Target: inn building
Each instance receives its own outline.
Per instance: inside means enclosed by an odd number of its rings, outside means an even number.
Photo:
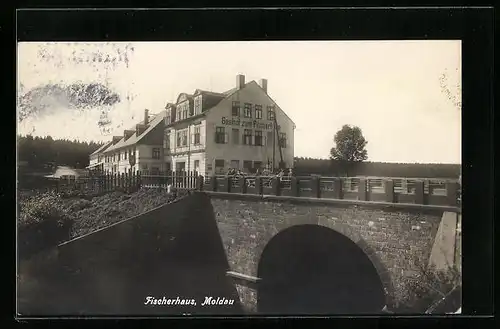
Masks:
[[[266,79],[261,79],[258,83],[254,81],[246,82],[244,75],[237,75],[235,87],[230,90],[219,93],[197,89],[193,94],[181,93],[175,103],[167,103],[163,144],[164,160],[164,168],[168,170],[183,171],[196,171],[203,175],[221,174],[232,168],[248,172],[267,166],[274,168],[280,167],[292,168],[294,161],[294,136],[295,124],[269,95],[267,89],[268,83]]]

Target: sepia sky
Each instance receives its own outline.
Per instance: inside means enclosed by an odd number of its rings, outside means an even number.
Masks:
[[[186,42],[132,43],[133,51],[128,56],[128,67],[122,60],[115,65],[100,63],[74,63],[69,60],[77,49],[77,57],[95,48],[115,52],[113,45],[105,45],[18,43],[18,81],[22,92],[49,84],[67,85],[78,81],[103,83],[121,96],[122,102],[111,107],[80,110],[69,110],[59,105],[31,115],[18,124],[18,133],[84,140],[109,140],[112,135],[122,135],[124,130],[141,120],[145,107],[153,113],[162,111],[167,102],[174,102],[180,92],[193,93],[196,88],[218,92],[227,91],[235,86],[237,74],[244,74],[247,81],[268,78],[268,93],[296,123],[295,142],[295,156],[327,158],[336,132],[345,124],[360,126],[367,141],[368,161],[436,163],[461,163],[461,112],[460,107],[461,49],[460,41],[335,41],[301,42]],[[109,120],[108,132],[103,132],[97,123],[104,114]],[[126,102],[127,93],[133,96],[133,101]],[[40,49],[44,50],[44,58],[40,54]]]

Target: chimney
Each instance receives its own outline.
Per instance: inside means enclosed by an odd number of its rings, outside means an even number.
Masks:
[[[260,79],[259,82],[260,87],[264,90],[267,95],[267,86],[268,82],[267,79]]]
[[[149,123],[149,113],[148,109],[145,109],[144,112],[144,125],[148,125]]]
[[[236,89],[239,90],[243,88],[245,84],[245,76],[240,74],[239,73],[236,77]]]
[[[134,133],[136,131],[132,130],[124,130],[124,140],[126,140],[131,137]]]
[[[113,145],[119,142],[122,138],[122,136],[113,136],[112,141],[112,143]]]
[[[140,136],[146,129],[146,125],[142,124],[137,124],[136,127],[136,132],[137,136]]]

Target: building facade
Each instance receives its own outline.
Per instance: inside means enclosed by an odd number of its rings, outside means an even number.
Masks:
[[[97,160],[102,171],[109,174],[119,174],[134,171],[139,171],[150,174],[158,174],[166,169],[164,161],[163,142],[163,136],[165,116],[165,110],[157,114],[150,115],[148,110],[145,110],[144,116],[144,120],[130,129],[124,131],[122,136],[113,136],[112,141],[107,144],[105,148],[97,150],[90,155],[91,167],[95,166]]]
[[[244,75],[237,75],[235,88],[223,93],[216,93],[197,90],[192,94],[180,94],[175,104],[169,103],[166,108],[164,141],[163,145],[165,167],[172,170],[196,171],[203,175],[222,174],[232,167],[249,173],[266,166],[273,168],[280,166],[292,169],[294,154],[294,134],[295,124],[267,93],[267,80],[263,79],[258,83],[254,81],[246,83]]]
[[[280,166],[292,169],[294,162],[294,134],[295,124],[267,93],[267,80],[245,82],[245,76],[237,74],[235,87],[225,92],[219,93],[197,90],[193,94],[181,93],[175,103],[168,103],[164,111],[158,114],[152,115],[145,109],[144,120],[131,129],[124,131],[122,136],[114,136],[111,141],[90,155],[91,168],[99,167],[105,173],[125,173],[131,170],[153,175],[169,171],[195,171],[202,175],[208,175],[224,173],[230,168],[239,169],[246,172],[251,172],[264,167],[276,168]]]

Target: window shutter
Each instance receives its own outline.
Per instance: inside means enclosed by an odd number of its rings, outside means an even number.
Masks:
[[[228,139],[228,134],[226,133],[224,133],[224,143],[228,143],[229,137]]]

